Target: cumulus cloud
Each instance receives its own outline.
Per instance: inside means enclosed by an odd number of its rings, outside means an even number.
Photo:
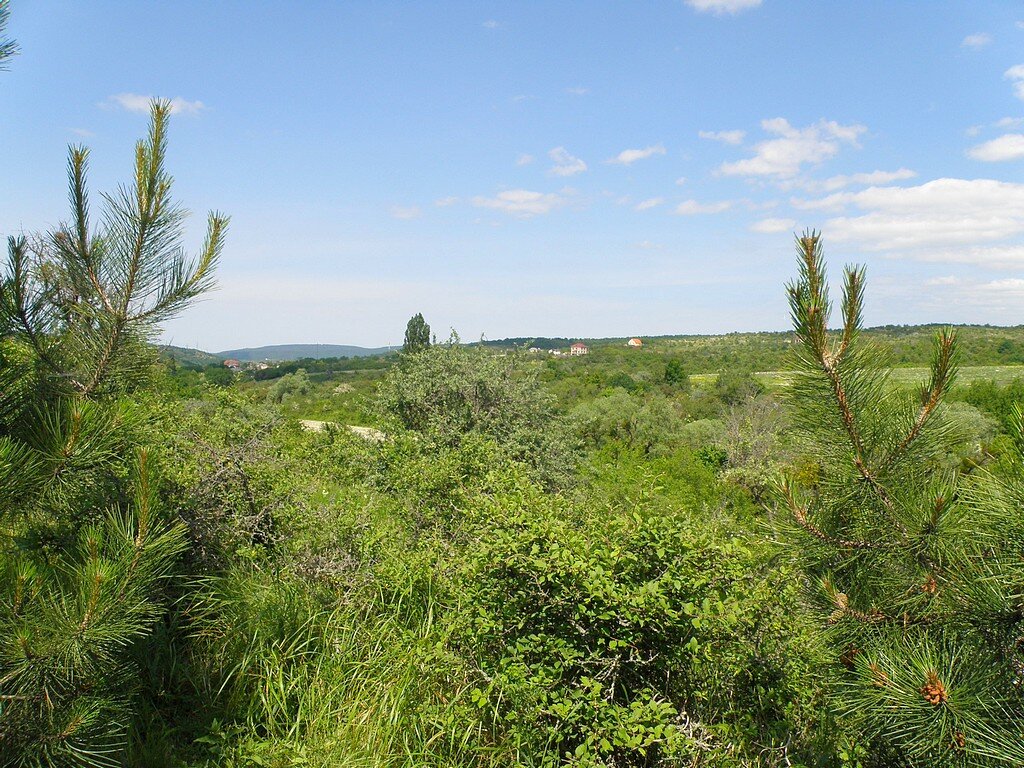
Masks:
[[[718,141],[731,145],[739,145],[743,140],[746,134],[744,130],[730,130],[726,131],[698,131],[699,138],[704,139]]]
[[[106,108],[118,108],[131,112],[149,114],[152,102],[157,97],[130,93],[119,93],[111,96],[99,105]],[[179,96],[169,100],[171,114],[197,114],[207,108],[202,101],[189,101]]]
[[[732,201],[722,201],[707,203],[701,203],[695,200],[691,199],[681,203],[676,207],[674,212],[678,215],[686,215],[713,214],[723,212],[732,206]]]
[[[554,165],[548,172],[557,176],[572,176],[587,171],[587,165],[583,160],[570,154],[564,147],[557,147],[550,150],[548,154]]]
[[[409,220],[418,218],[422,215],[422,211],[418,206],[412,205],[414,206],[392,206],[390,212],[392,217],[401,220]]]
[[[635,211],[644,211],[652,209],[661,205],[665,202],[664,198],[658,197],[643,200],[635,206]]]
[[[1016,97],[1024,100],[1024,64],[1018,64],[1008,69],[1004,74],[1004,78],[1011,81]]]
[[[521,189],[502,191],[493,197],[478,196],[473,198],[472,202],[474,206],[498,210],[519,218],[528,218],[549,213],[567,203],[567,197],[554,193],[543,193]]]
[[[449,207],[459,202],[460,198],[453,196],[447,196],[447,197],[436,199],[433,204],[438,207]]]
[[[842,125],[836,122],[823,120],[805,128],[794,128],[785,118],[775,118],[762,121],[761,125],[765,132],[777,137],[759,143],[754,147],[755,153],[753,157],[720,165],[719,172],[726,175],[773,177],[780,180],[790,179],[798,174],[804,165],[820,163],[835,156],[843,144],[857,146],[857,138],[867,130],[863,125]]]
[[[630,165],[637,161],[649,158],[656,155],[662,155],[666,154],[666,149],[662,144],[659,144],[640,149],[627,149],[620,152],[617,156],[606,161],[611,164]]]
[[[1024,134],[1006,134],[995,139],[982,143],[970,148],[967,152],[968,157],[985,162],[997,162],[1024,159]]]
[[[751,231],[768,234],[792,231],[796,225],[796,221],[792,219],[776,218],[767,218],[759,221],[750,226]]]
[[[686,4],[698,12],[707,13],[712,13],[716,15],[734,15],[746,10],[755,8],[761,6],[762,0],[685,0]]]
[[[1005,129],[1006,128],[1013,128],[1024,127],[1024,118],[1018,117],[1004,117],[994,123],[994,127]]]
[[[531,164],[535,161],[535,157],[532,154],[524,153],[519,155],[516,161],[516,166],[523,166]]]
[[[977,33],[966,36],[961,43],[961,47],[977,49],[987,46],[992,42],[992,37],[987,33]]]
[[[941,178],[913,187],[872,187],[856,193],[838,193],[816,201],[793,201],[797,207],[827,210],[857,209],[863,213],[832,218],[823,226],[830,239],[852,243],[865,250],[894,252],[902,257],[931,261],[959,261],[995,266],[1013,261],[1024,252],[1024,245],[1016,241],[1024,234],[1024,184],[985,179]]]

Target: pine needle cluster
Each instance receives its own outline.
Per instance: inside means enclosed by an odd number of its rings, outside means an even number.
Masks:
[[[129,647],[147,634],[166,608],[165,584],[184,545],[183,528],[160,509],[157,471],[140,438],[142,416],[127,396],[143,380],[151,359],[147,343],[159,325],[210,287],[227,221],[211,214],[206,241],[197,258],[188,258],[181,247],[183,210],[170,198],[171,179],[164,169],[169,103],[153,104],[149,136],[137,144],[134,183],[107,197],[98,228],[92,226],[86,184],[87,150],[73,146],[68,163],[72,221],[33,239],[10,237],[7,266],[0,276],[0,765],[120,765],[131,719],[131,696],[138,678],[129,661]]]
[[[780,484],[776,498],[783,537],[805,576],[811,602],[820,617],[820,630],[834,652],[835,709],[856,724],[884,763],[910,765],[1024,765],[1024,719],[1020,691],[1024,629],[1021,610],[1021,513],[1024,481],[1008,494],[988,472],[967,477],[939,460],[958,438],[953,420],[944,418],[942,402],[956,378],[959,349],[955,331],[946,328],[936,337],[929,381],[915,396],[902,391],[890,380],[891,364],[886,352],[861,338],[865,275],[863,268],[845,269],[839,331],[829,330],[831,305],[820,236],[811,230],[798,238],[799,277],[787,287],[796,340],[795,380],[790,395],[796,416],[794,428],[811,466]]]

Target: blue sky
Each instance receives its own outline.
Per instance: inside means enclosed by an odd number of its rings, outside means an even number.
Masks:
[[[177,196],[192,212],[186,243],[197,247],[210,208],[233,216],[216,292],[166,327],[166,341],[208,349],[290,342],[399,344],[408,316],[422,311],[438,336],[454,327],[464,338],[547,335],[586,337],[781,329],[789,324],[782,285],[795,272],[792,232],[808,226],[822,228],[833,273],[846,261],[868,264],[868,323],[969,322],[1024,323],[1024,4],[1016,2],[786,2],[782,0],[665,0],[661,2],[247,3],[13,0],[11,31],[23,50],[0,77],[0,234],[43,229],[66,216],[65,155],[69,142],[91,146],[94,190],[111,190],[130,174],[133,141],[146,130],[146,96],[175,98],[169,161]]]

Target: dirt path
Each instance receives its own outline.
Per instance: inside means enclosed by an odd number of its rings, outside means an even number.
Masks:
[[[307,431],[319,432],[329,427],[342,427],[363,438],[369,441],[376,442],[383,441],[385,437],[384,433],[376,429],[369,427],[350,425],[339,425],[333,422],[303,419],[298,422]]]

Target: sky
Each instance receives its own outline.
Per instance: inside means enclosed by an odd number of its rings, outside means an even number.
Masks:
[[[796,272],[794,232],[820,228],[833,277],[846,262],[868,266],[866,324],[1024,323],[1024,2],[721,0],[450,2],[174,2],[13,0],[9,33],[22,48],[0,80],[0,235],[45,230],[68,217],[65,166],[69,143],[91,147],[91,188],[108,193],[130,178],[134,141],[145,133],[150,97],[174,99],[168,160],[176,197],[190,212],[183,245],[197,251],[210,209],[232,216],[215,291],[165,326],[163,341],[212,351],[277,343],[401,344],[407,318],[421,311],[441,339],[453,328],[464,338],[641,336],[785,329],[789,324],[784,285]]]

